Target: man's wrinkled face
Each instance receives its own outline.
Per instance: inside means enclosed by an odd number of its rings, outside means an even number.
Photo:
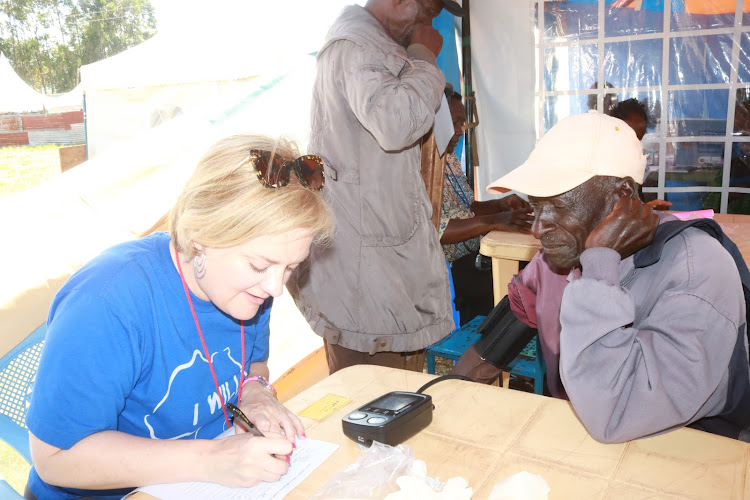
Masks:
[[[532,227],[532,233],[541,243],[544,249],[544,255],[549,265],[557,272],[566,272],[575,267],[580,266],[580,255],[585,249],[586,240],[595,227],[608,215],[605,205],[607,192],[599,187],[601,183],[595,177],[579,186],[557,196],[541,198],[529,196],[529,202],[533,208],[535,217]]]
[[[417,25],[424,24],[432,26],[433,19],[439,15],[443,7],[442,0],[405,0],[392,12],[388,28],[391,35],[397,43],[405,47],[409,45],[415,29]]]

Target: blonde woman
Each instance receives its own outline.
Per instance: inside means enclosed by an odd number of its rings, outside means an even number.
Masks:
[[[269,320],[272,297],[279,296],[291,273],[308,257],[311,245],[331,238],[333,220],[319,191],[323,186],[323,166],[318,156],[298,157],[292,145],[256,136],[234,136],[215,143],[200,161],[169,216],[169,233],[158,233],[108,249],[73,275],[58,293],[49,312],[47,337],[27,418],[33,462],[25,498],[119,498],[134,486],[177,481],[207,481],[237,487],[278,480],[286,471],[296,435],[304,438],[304,428],[297,416],[278,402],[268,380]],[[231,404],[237,405],[265,436],[259,437],[238,426],[236,435],[220,440],[212,439],[231,426]]]

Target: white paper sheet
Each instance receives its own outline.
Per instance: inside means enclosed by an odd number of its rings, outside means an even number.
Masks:
[[[291,457],[291,462],[287,473],[278,482],[268,483],[264,482],[252,487],[236,489],[210,483],[196,482],[155,485],[138,488],[134,491],[141,491],[163,500],[273,500],[282,499],[299,484],[316,468],[326,460],[340,445],[308,438],[304,440],[296,440],[296,448]]]
[[[449,143],[455,132],[448,102],[444,94],[443,93],[441,105],[436,114],[433,128],[436,145],[440,156],[444,154]]]

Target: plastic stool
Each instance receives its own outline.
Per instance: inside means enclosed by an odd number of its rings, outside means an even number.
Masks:
[[[427,365],[427,372],[435,375],[435,356],[455,361],[458,360],[468,347],[478,341],[482,337],[476,330],[485,318],[485,316],[477,316],[463,326],[455,330],[441,340],[426,349]],[[518,357],[509,364],[509,373],[518,376],[524,376],[534,379],[534,393],[543,394],[543,384],[546,368],[541,352],[538,335],[536,335],[521,352]]]
[[[435,374],[435,356],[443,358],[450,359],[454,361],[458,360],[468,347],[476,342],[480,339],[481,335],[477,333],[477,329],[486,316],[478,316],[473,319],[461,327],[452,331],[450,334],[426,349],[427,365],[428,374]]]
[[[533,379],[534,383],[534,392],[537,394],[543,394],[543,384],[546,371],[546,365],[543,359],[541,348],[539,344],[539,337],[537,334],[521,352],[518,357],[509,364],[510,373],[517,376],[524,376]]]

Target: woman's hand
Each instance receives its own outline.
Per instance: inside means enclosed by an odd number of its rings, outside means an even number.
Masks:
[[[525,200],[519,196],[514,193],[504,197],[497,200],[497,202],[502,211],[525,210],[527,213],[532,211],[531,205]]]
[[[522,208],[516,210],[501,212],[492,216],[492,229],[495,230],[521,232],[519,233],[529,234],[534,217],[526,208]]]
[[[668,210],[672,206],[672,202],[660,199],[654,199],[644,204],[650,206],[655,210]]]
[[[241,409],[252,423],[264,434],[272,433],[283,434],[290,443],[294,442],[296,435],[305,438],[304,427],[299,418],[280,403],[273,392],[258,382],[252,381],[243,386],[242,394]],[[234,425],[238,434],[248,431],[241,425]]]
[[[153,484],[191,481],[212,482],[234,487],[247,487],[263,481],[276,481],[287,471],[293,446],[283,435],[270,433],[265,437],[256,437],[248,432],[220,439],[153,439],[134,436],[117,431],[102,431],[85,437],[68,449],[61,449],[48,444],[30,434],[30,445],[35,468],[45,482],[65,487],[100,490]]]
[[[249,433],[239,433],[240,426],[236,426],[237,434],[223,439],[212,441],[212,449],[207,462],[207,478],[212,482],[235,488],[252,486],[262,481],[269,482],[277,481],[287,472],[293,447],[289,440],[280,434],[268,432],[266,437],[257,437]]]

